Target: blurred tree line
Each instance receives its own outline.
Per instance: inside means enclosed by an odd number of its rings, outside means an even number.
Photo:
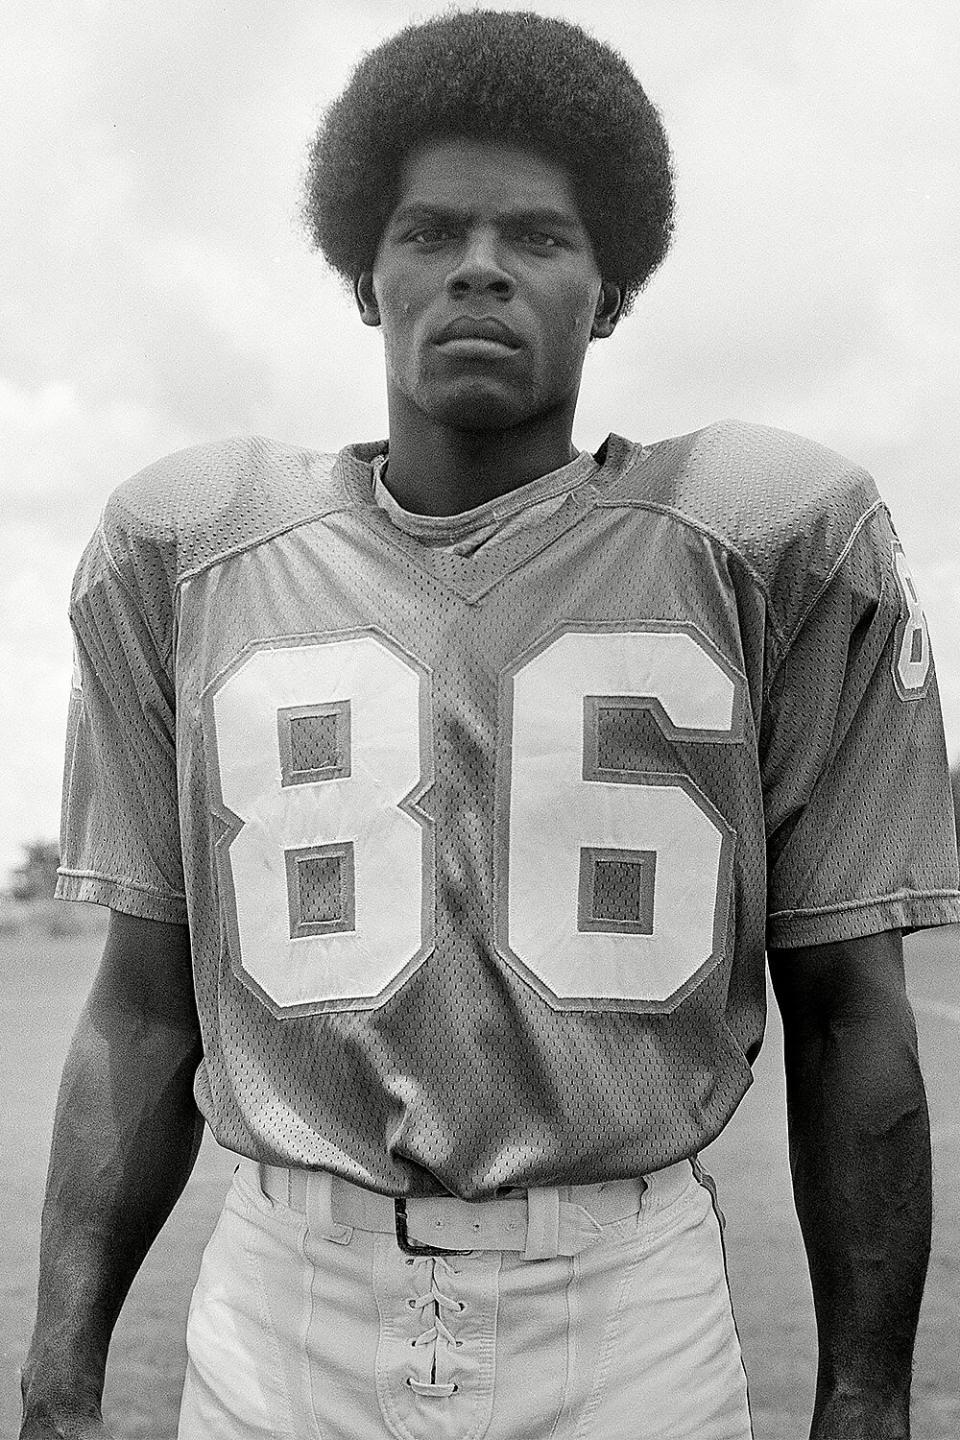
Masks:
[[[24,847],[24,860],[14,871],[9,893],[14,900],[23,901],[51,898],[53,895],[59,858],[57,842],[37,841]],[[960,760],[951,771],[951,785],[955,822],[960,846]]]
[[[57,842],[37,841],[23,847],[24,859],[20,865],[13,870],[8,894],[15,900],[24,902],[53,897],[59,861],[59,850]]]

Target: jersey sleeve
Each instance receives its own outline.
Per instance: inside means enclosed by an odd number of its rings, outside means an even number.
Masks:
[[[56,893],[59,898],[94,902],[142,918],[181,923],[187,920],[180,841],[174,729],[175,713],[169,654],[163,654],[162,626],[151,618],[133,577],[125,574],[112,555],[102,523],[83,555],[73,584],[70,611],[75,650],[74,677],[69,710],[61,828],[61,865]],[[155,609],[165,602],[161,594],[151,597]]]
[[[822,944],[894,929],[911,930],[960,921],[956,837],[938,689],[926,623],[887,510],[879,502],[858,523],[835,567],[795,629],[770,686],[761,726],[761,765],[768,853],[768,947],[775,948]]]

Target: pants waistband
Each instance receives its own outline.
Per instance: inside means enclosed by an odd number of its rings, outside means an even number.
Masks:
[[[675,1200],[690,1181],[693,1172],[689,1159],[648,1175],[590,1185],[531,1188],[483,1202],[468,1202],[452,1196],[406,1198],[406,1231],[413,1246],[431,1246],[446,1251],[509,1250],[522,1252],[526,1260],[577,1254],[601,1239],[603,1226],[648,1210],[660,1210]],[[246,1179],[272,1199],[305,1215],[310,1231],[336,1243],[348,1244],[355,1229],[399,1236],[395,1199],[356,1185],[327,1171],[277,1167],[242,1159],[240,1168]]]

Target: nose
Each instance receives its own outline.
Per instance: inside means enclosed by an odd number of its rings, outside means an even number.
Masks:
[[[489,228],[476,228],[468,232],[455,264],[447,278],[447,290],[458,299],[472,293],[491,293],[501,299],[510,299],[516,287],[514,278],[502,263],[501,250],[497,234]]]

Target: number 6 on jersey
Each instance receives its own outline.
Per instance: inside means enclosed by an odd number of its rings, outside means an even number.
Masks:
[[[663,733],[678,740],[714,742],[741,738],[743,681],[693,626],[658,624],[643,628],[565,626],[518,662],[504,691],[500,732],[511,737],[510,764],[500,771],[510,796],[501,795],[497,814],[508,813],[509,839],[498,869],[500,948],[555,1008],[668,1009],[677,1004],[721,946],[732,871],[733,832],[716,809],[686,776],[643,773],[600,760],[601,716],[648,709]]]

